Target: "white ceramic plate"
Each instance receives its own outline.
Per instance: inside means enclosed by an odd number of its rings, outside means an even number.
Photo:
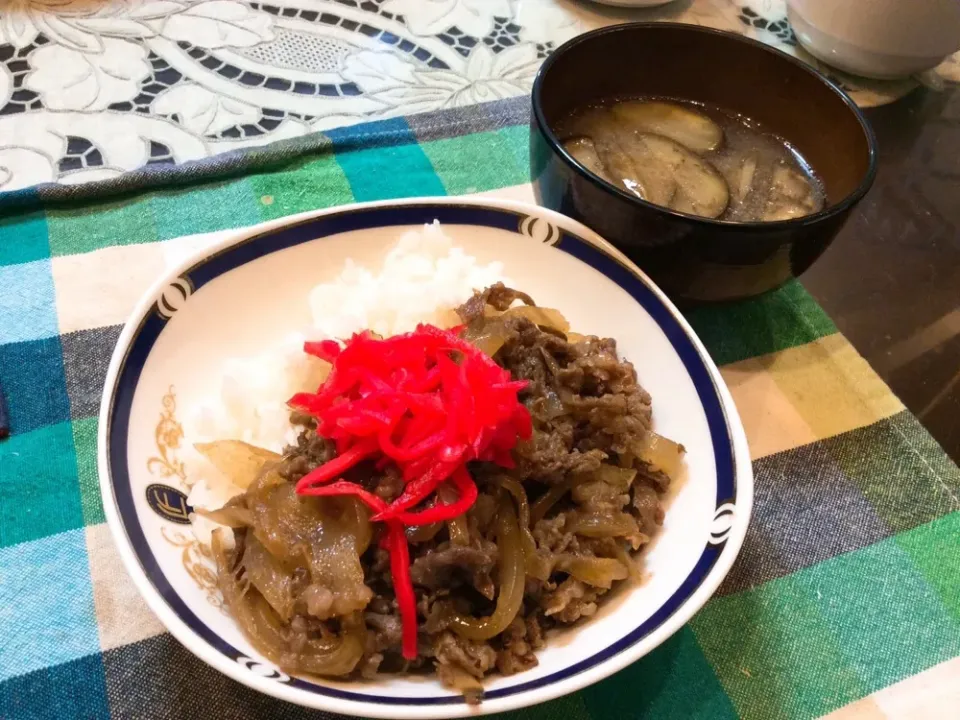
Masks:
[[[353,715],[398,718],[438,718],[504,711],[545,701],[593,683],[643,656],[680,628],[710,597],[732,565],[746,532],[752,501],[752,476],[748,449],[737,412],[714,364],[677,310],[648,279],[591,230],[557,213],[521,203],[440,198],[362,205],[297,216],[246,231],[185,262],[146,293],[121,334],[107,376],[100,418],[99,471],[106,516],[126,567],[151,608],[179,641],[213,667],[257,690],[304,706]],[[218,373],[226,357],[248,354],[308,324],[307,289],[336,275],[347,257],[375,265],[404,229],[439,219],[456,242],[484,263],[500,259],[512,281],[542,304],[559,308],[577,330],[616,338],[622,354],[635,364],[642,384],[652,393],[655,430],[687,446],[686,475],[676,481],[661,534],[642,558],[644,583],[615,592],[591,620],[550,640],[536,668],[513,676],[490,678],[481,708],[472,708],[434,680],[385,677],[377,681],[340,682],[289,676],[269,664],[252,649],[221,605],[209,554],[191,537],[181,463],[180,414],[219,383]]]

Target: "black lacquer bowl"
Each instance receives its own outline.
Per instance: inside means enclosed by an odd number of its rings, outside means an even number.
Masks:
[[[876,143],[869,125],[850,97],[802,61],[739,35],[688,25],[661,23],[635,23],[606,28],[581,35],[558,48],[544,63],[532,88],[531,171],[538,202],[587,224],[623,251],[676,301],[722,301],[748,297],[776,288],[806,270],[823,253],[872,184],[876,171]],[[753,119],[792,144],[810,164],[823,182],[827,200],[825,208],[816,214],[787,221],[742,223],[707,219],[675,211],[640,200],[589,173],[564,151],[552,127],[571,110],[605,99],[625,96],[663,96],[711,104]]]

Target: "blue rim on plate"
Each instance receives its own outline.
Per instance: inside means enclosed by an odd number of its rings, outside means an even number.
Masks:
[[[161,298],[139,322],[117,373],[107,417],[107,475],[125,533],[144,574],[175,615],[196,634],[225,657],[239,664],[250,660],[207,626],[190,610],[164,576],[138,522],[127,459],[127,444],[133,399],[144,364],[171,314]],[[531,217],[512,210],[471,205],[417,203],[404,205],[349,209],[301,221],[256,235],[201,259],[180,275],[193,291],[237,267],[274,252],[341,233],[380,227],[420,225],[439,220],[441,224],[482,226],[520,233]],[[547,239],[553,246],[594,268],[627,292],[655,320],[680,358],[695,387],[707,419],[717,474],[715,519],[732,513],[737,503],[736,460],[722,399],[700,352],[666,304],[636,273],[601,249],[574,234],[551,226]],[[614,643],[582,661],[541,678],[485,692],[485,701],[508,697],[551,684],[590,669],[636,644],[669,619],[697,590],[716,563],[727,541],[727,531],[710,536],[695,566],[674,594],[644,622]],[[273,678],[291,687],[343,700],[390,705],[458,705],[466,702],[461,695],[410,697],[356,692],[325,686],[276,672]]]

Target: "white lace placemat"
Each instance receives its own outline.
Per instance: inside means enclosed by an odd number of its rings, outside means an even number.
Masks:
[[[694,23],[744,33],[816,62],[797,48],[786,18],[783,0],[683,0],[650,10],[618,10],[574,0],[7,0],[0,5],[0,192],[48,182],[75,184],[111,178],[144,165],[180,163],[367,120],[466,105],[526,94],[541,62],[557,45],[585,30],[627,20],[668,20]],[[915,82],[873,83],[830,73],[865,106],[890,101],[915,88]]]

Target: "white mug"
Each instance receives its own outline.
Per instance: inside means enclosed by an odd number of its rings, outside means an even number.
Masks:
[[[787,0],[789,19],[800,44],[814,56],[829,65],[854,74],[874,78],[899,78],[932,68],[960,48],[960,0]]]

